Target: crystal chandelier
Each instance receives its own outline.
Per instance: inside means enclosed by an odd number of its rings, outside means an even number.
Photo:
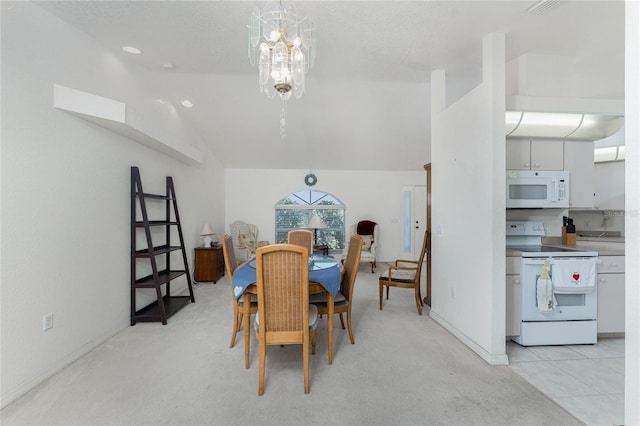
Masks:
[[[259,90],[272,99],[277,92],[281,99],[286,100],[291,97],[292,91],[296,98],[300,98],[305,91],[305,74],[313,66],[315,59],[315,41],[313,23],[306,17],[300,17],[293,4],[280,0],[279,4],[275,3],[264,7],[262,11],[257,6],[252,12],[249,22],[249,59],[252,66],[257,66],[259,70]]]

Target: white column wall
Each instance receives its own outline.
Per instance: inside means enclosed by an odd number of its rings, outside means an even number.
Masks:
[[[403,191],[405,186],[426,185],[426,174],[424,170],[411,172],[349,171],[322,170],[313,170],[319,181],[313,188],[333,195],[346,205],[345,220],[348,234],[350,225],[360,220],[369,219],[379,224],[379,248],[378,259],[384,261],[402,258],[403,218],[404,210]],[[225,232],[230,233],[229,224],[237,220],[258,225],[258,239],[275,243],[275,225],[274,208],[278,201],[291,193],[309,189],[304,183],[304,178],[309,170],[240,169],[226,169]],[[379,266],[377,272],[383,271]]]
[[[440,70],[432,73],[432,92],[436,97],[432,102],[432,269],[432,303],[431,316],[491,364],[506,364],[505,331],[504,225],[505,221],[504,188],[505,153],[504,122],[505,77],[504,34],[491,34],[485,37],[483,44],[483,82],[452,105],[445,106],[444,72]]]
[[[1,402],[4,406],[129,325],[130,166],[140,167],[145,192],[165,193],[165,176],[173,176],[189,259],[194,246],[201,244],[200,232],[204,223],[209,222],[216,228],[223,228],[224,175],[216,158],[207,157],[201,166],[189,166],[87,121],[53,107],[53,84],[57,83],[124,102],[151,123],[156,134],[174,138],[206,150],[177,110],[151,96],[153,86],[162,86],[162,75],[147,73],[131,67],[128,63],[87,36],[29,2],[2,2],[2,64],[1,251]],[[43,314],[54,314],[54,328],[42,331]],[[185,281],[176,283],[175,289],[186,288]]]
[[[625,1],[625,143],[626,147],[625,188],[625,206],[626,210],[625,235],[625,343],[625,411],[624,423],[628,425],[640,425],[640,288],[637,277],[640,273],[640,207],[640,42],[640,3],[636,1]]]

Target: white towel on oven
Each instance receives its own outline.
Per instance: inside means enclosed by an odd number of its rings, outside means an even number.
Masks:
[[[596,282],[596,258],[572,258],[567,260],[554,259],[552,269],[552,278],[554,289],[554,293],[589,293],[594,290]]]
[[[542,313],[549,313],[553,311],[554,304],[553,295],[553,287],[551,279],[547,279],[539,278],[537,281],[537,304],[538,310]]]
[[[549,274],[550,268],[550,263],[549,259],[546,259],[543,266],[541,273],[537,280],[536,285],[537,304],[538,310],[542,313],[548,313],[552,312],[554,307],[553,290],[553,285]]]

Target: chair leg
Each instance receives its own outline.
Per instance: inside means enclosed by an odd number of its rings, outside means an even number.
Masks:
[[[345,329],[345,326],[342,313],[340,313],[339,316],[341,324],[341,328],[344,329]]]
[[[244,314],[241,312],[239,312],[238,315],[238,322],[237,331],[239,332],[242,327],[243,323]]]
[[[375,261],[371,262],[371,271],[373,275],[374,272],[374,268],[376,265]]]
[[[350,307],[347,312],[347,323],[348,331],[351,343],[352,344],[356,343],[355,342],[353,333],[352,329],[351,314]]]
[[[421,307],[422,301],[420,297],[420,292],[419,287],[416,286],[415,291],[415,293],[416,305],[420,316],[422,313]]]
[[[379,284],[379,309],[382,310],[383,302],[383,284]]]
[[[389,292],[390,286],[387,286],[386,291],[386,297],[388,301],[389,298]]]
[[[306,341],[304,342],[303,343],[303,357],[304,379],[304,388],[305,394],[309,394],[309,363],[310,359],[309,353],[308,342]]]
[[[237,332],[239,331],[240,326],[242,319],[242,314],[237,312],[235,313],[234,314],[234,321],[233,328],[230,345],[231,346],[228,347],[233,348],[235,344]]]
[[[312,354],[316,355],[316,343],[317,339],[316,338],[317,334],[315,328],[311,333],[311,334]]]
[[[266,344],[264,339],[259,338],[259,393],[258,391],[259,396],[262,396],[264,392],[264,382],[265,368],[266,348]]]

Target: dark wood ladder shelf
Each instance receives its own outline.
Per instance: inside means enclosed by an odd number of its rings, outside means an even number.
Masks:
[[[131,167],[131,323],[132,327],[139,321],[160,321],[165,326],[168,318],[186,305],[195,301],[187,259],[183,236],[172,177],[166,176],[166,195],[144,193],[138,167]],[[144,307],[137,309],[137,289],[155,289],[156,300]],[[152,202],[164,202],[164,220],[149,220],[147,205],[148,200]],[[171,281],[184,276],[188,286],[189,295],[171,295]],[[151,269],[151,274],[139,278],[137,270],[137,262],[142,260],[148,261]],[[175,252],[181,252],[182,262],[181,268],[171,269],[171,254]],[[164,227],[164,241],[158,245],[154,245],[153,238],[159,236],[151,230]],[[171,236],[177,230],[180,245],[171,245]],[[163,266],[159,267],[159,261],[163,261]],[[145,247],[139,248],[139,244]],[[137,216],[139,212],[141,219]]]

